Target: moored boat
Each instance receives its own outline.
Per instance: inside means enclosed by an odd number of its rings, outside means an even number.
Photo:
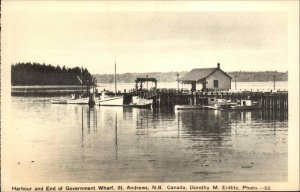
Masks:
[[[104,91],[103,93],[102,91],[100,99],[97,99],[95,103],[98,105],[103,106],[124,106],[124,100],[123,96],[117,96],[117,91],[116,74],[116,60],[115,62],[115,66],[114,64],[115,68],[114,78],[115,90],[115,95],[113,96],[107,96]]]
[[[80,98],[75,98],[67,99],[67,103],[70,104],[88,104],[89,100],[89,97],[78,97]]]
[[[102,106],[122,106],[124,105],[124,101],[123,96],[113,96],[111,97],[106,95],[104,91],[103,93],[102,91],[100,99],[98,99],[96,100],[96,104]]]
[[[55,100],[51,100],[51,103],[54,104],[67,104],[67,99],[59,99],[61,100],[57,99]]]
[[[67,99],[63,98],[65,99],[61,99],[51,100],[52,105],[53,104],[88,104],[89,100],[89,97],[87,97],[83,95],[78,95],[78,96],[74,94],[73,94],[70,96],[72,97]]]
[[[232,109],[230,108],[236,104],[233,103],[220,103],[222,104],[217,104],[205,106],[203,106],[204,109],[208,109],[219,110],[227,110]]]
[[[220,99],[214,98],[201,98],[202,102],[201,104],[191,105],[175,105],[174,109],[177,110],[182,110],[199,109],[206,109],[221,110],[230,109],[232,105],[233,106],[237,104],[236,103],[231,101],[231,100]]]
[[[174,108],[176,110],[183,110],[198,109],[203,109],[203,105],[175,105]]]
[[[129,107],[144,108],[151,108],[152,106],[153,100],[151,99],[145,99],[137,96],[133,96],[132,98],[132,102],[126,105],[123,106],[125,107]]]
[[[250,100],[240,100],[242,101],[238,101],[237,105],[231,106],[231,108],[229,109],[234,110],[251,110],[260,109],[262,108],[258,106],[257,102]]]

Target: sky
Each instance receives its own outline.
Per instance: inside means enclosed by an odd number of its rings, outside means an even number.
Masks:
[[[118,73],[188,71],[194,68],[201,68],[216,67],[219,62],[223,71],[263,71],[267,70],[288,71],[288,13],[284,11],[278,11],[259,9],[248,9],[236,7],[219,9],[218,6],[210,6],[209,11],[202,9],[201,1],[193,4],[186,4],[182,7],[176,5],[176,2],[171,2],[169,8],[162,2],[149,3],[145,2],[134,6],[126,4],[114,4],[94,1],[84,4],[75,1],[67,1],[62,3],[57,1],[31,2],[16,1],[11,3],[6,2],[6,12],[4,13],[5,39],[7,46],[8,59],[9,63],[26,62],[36,62],[70,67],[81,66],[88,69],[92,74],[114,73],[114,61],[116,60]]]

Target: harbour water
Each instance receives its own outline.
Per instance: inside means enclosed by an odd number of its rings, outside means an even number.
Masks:
[[[101,107],[97,106],[90,108],[86,105],[63,105],[51,104],[50,100],[54,97],[12,97],[12,125],[11,130],[13,138],[11,142],[12,167],[11,180],[18,183],[39,182],[195,182],[208,182],[213,181],[224,182],[287,181],[288,157],[288,114],[259,111],[250,111],[230,112],[209,110],[181,111],[175,111],[171,109],[161,109],[157,110],[114,107]]]

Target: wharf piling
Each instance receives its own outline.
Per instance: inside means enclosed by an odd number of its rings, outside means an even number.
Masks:
[[[164,108],[162,107],[169,108],[174,107],[174,105],[196,105],[203,104],[204,98],[213,98],[230,100],[234,102],[249,99],[258,103],[262,110],[281,111],[288,111],[288,92],[286,91],[267,92],[253,91],[238,91],[240,92],[232,91],[222,91],[200,92],[202,91],[194,92],[183,92],[176,89],[156,89],[158,90],[133,91],[129,91],[123,95],[139,96],[143,98],[153,99],[153,107],[160,108]]]

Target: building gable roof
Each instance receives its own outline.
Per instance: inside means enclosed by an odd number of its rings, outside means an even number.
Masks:
[[[219,68],[218,67],[216,68],[196,68],[187,73],[184,77],[180,78],[179,77],[179,81],[200,81],[206,78],[218,70],[219,70],[223,73],[230,78],[231,78],[230,76]]]

